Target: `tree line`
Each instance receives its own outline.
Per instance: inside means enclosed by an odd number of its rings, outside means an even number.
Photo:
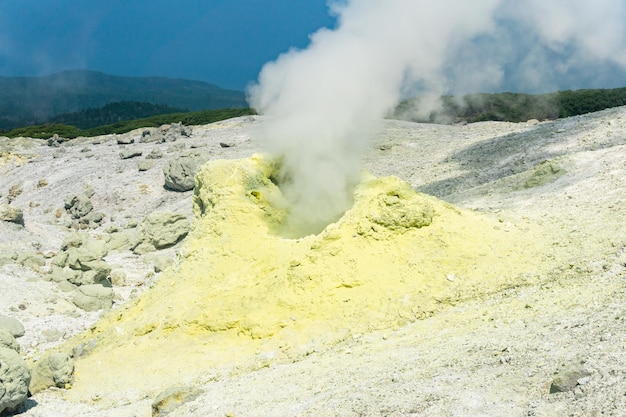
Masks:
[[[493,121],[524,122],[531,119],[546,120],[569,117],[619,106],[626,105],[626,88],[594,89],[560,91],[552,93],[535,95],[515,93],[473,94],[462,96],[447,96],[441,97],[441,106],[425,115],[418,111],[423,98],[419,97],[401,102],[389,117],[421,122],[442,123]]]

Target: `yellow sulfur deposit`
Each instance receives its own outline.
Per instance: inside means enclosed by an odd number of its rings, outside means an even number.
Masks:
[[[556,262],[543,256],[548,253],[530,224],[521,228],[473,213],[412,190],[410,186],[396,177],[380,178],[365,175],[355,191],[353,208],[319,234],[295,239],[286,238],[298,232],[283,229],[288,209],[274,180],[275,163],[258,155],[246,160],[208,162],[197,176],[194,197],[195,224],[177,264],[162,275],[154,287],[129,306],[112,312],[91,331],[73,342],[97,346],[77,361],[75,386],[69,393],[79,398],[95,393],[139,387],[152,393],[182,381],[223,369],[243,371],[301,357],[332,345],[352,335],[379,329],[394,328],[430,315],[449,304],[544,278]]]

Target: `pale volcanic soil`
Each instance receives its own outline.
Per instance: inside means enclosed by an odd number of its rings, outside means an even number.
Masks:
[[[495,292],[465,294],[443,301],[429,314],[400,327],[348,333],[343,339],[289,360],[278,360],[254,367],[215,368],[204,375],[183,380],[172,377],[172,384],[193,387],[194,395],[166,415],[181,416],[626,416],[626,106],[583,116],[547,122],[509,123],[490,122],[448,126],[385,120],[364,160],[366,169],[376,176],[397,175],[418,191],[486,217],[503,233],[528,230],[542,252],[537,265],[553,258],[554,266],[536,279],[513,282]],[[120,146],[114,137],[80,139],[63,144],[63,153],[35,139],[3,140],[0,167],[0,202],[5,202],[11,186],[19,183],[24,191],[10,204],[24,211],[25,227],[0,221],[0,252],[36,249],[45,254],[56,252],[68,231],[56,213],[68,195],[79,192],[87,184],[94,190],[93,205],[108,216],[100,228],[123,227],[153,211],[167,209],[192,217],[192,192],[178,193],[163,189],[163,167],[168,160],[192,148],[204,151],[210,159],[247,158],[260,150],[254,134],[261,117],[245,117],[194,128],[191,137],[176,139],[185,149],[170,149],[171,143],[136,143]],[[17,318],[23,323],[27,333],[19,339],[25,359],[33,360],[96,323],[101,313],[86,313],[71,304],[70,295],[44,279],[45,270],[8,263],[0,268],[0,314]],[[81,398],[64,389],[49,389],[29,398],[19,416],[150,416],[154,393],[142,391],[142,375],[135,375],[136,389],[118,393],[115,388]],[[149,290],[156,276],[143,257],[124,251],[110,254],[106,261],[127,273],[127,285],[116,289],[115,308]],[[121,148],[139,149],[146,154],[157,147],[166,154],[149,171],[137,172],[137,159],[119,159]],[[585,371],[565,392],[550,393],[554,379],[573,368]],[[442,274],[438,279],[452,281],[463,278]],[[517,262],[514,254],[501,262]],[[174,254],[182,245],[164,251]]]

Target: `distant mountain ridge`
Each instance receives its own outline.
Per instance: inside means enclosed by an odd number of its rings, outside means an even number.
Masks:
[[[224,89],[206,82],[162,77],[127,77],[110,75],[101,72],[85,70],[72,70],[41,77],[0,77],[0,129],[7,130],[20,126],[45,123],[60,114],[76,112],[90,108],[98,108],[114,102],[145,102],[195,111],[209,109],[234,108],[248,108],[244,92]]]
[[[102,107],[85,109],[77,112],[66,113],[52,117],[49,121],[51,123],[69,125],[82,129],[89,129],[95,127],[109,125],[120,122],[160,115],[176,113],[186,113],[190,110],[176,108],[165,105],[142,102],[131,102],[125,101],[121,102],[110,103]]]

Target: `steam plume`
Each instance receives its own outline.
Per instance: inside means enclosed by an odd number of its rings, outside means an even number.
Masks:
[[[414,0],[349,0],[329,3],[337,17],[337,26],[334,30],[322,29],[311,35],[308,49],[288,51],[263,67],[257,83],[248,89],[250,105],[267,118],[262,135],[268,150],[283,157],[282,190],[291,204],[290,225],[302,234],[317,232],[336,219],[351,205],[353,188],[359,177],[362,156],[379,121],[404,96],[414,94],[435,96],[497,89],[504,82],[530,85],[535,88],[577,65],[601,59],[626,67],[625,7],[622,0],[553,0],[530,0],[521,4],[512,0],[441,0],[437,2]]]

